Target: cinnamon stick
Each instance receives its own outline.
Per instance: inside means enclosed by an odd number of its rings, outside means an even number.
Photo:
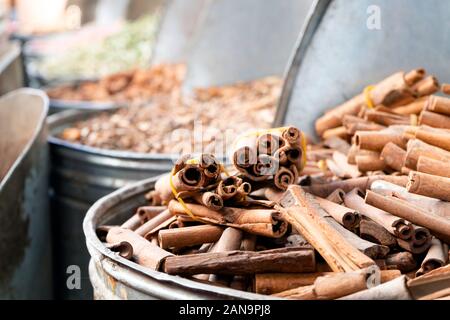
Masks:
[[[378,154],[362,155],[357,155],[355,158],[358,170],[362,172],[384,170],[385,168],[385,162],[381,159],[380,158],[380,154],[376,153]]]
[[[429,97],[425,96],[418,99],[417,99],[409,104],[392,109],[392,111],[398,114],[402,115],[419,114],[424,108],[428,101]]]
[[[414,171],[409,173],[409,180],[406,186],[407,190],[412,193],[430,197],[440,199],[446,201],[450,201],[450,178],[442,177]]]
[[[339,299],[343,300],[411,300],[413,299],[409,290],[406,284],[407,280],[406,276],[400,276],[391,281],[387,282],[375,287],[348,295]]]
[[[105,240],[109,243],[115,243],[125,241],[132,245],[133,251],[133,257],[136,262],[142,266],[150,268],[154,270],[159,270],[164,260],[168,257],[173,255],[148,241],[134,232],[130,230],[119,227],[112,227],[109,231]]]
[[[422,262],[421,267],[416,273],[416,276],[420,276],[424,274],[428,273],[433,270],[441,267],[448,263],[449,255],[449,249],[447,244],[443,243],[437,238],[432,238],[432,242],[427,254]]]
[[[308,194],[299,186],[291,185],[281,201],[281,205],[288,209],[285,214],[290,218],[289,221],[308,241],[323,257],[328,263],[333,271],[353,271],[362,269],[375,264],[374,262],[355,248],[325,220],[324,216],[327,215],[314,199],[312,195]]]
[[[215,242],[219,240],[224,230],[222,227],[210,225],[199,225],[195,226],[173,229],[160,230],[158,234],[159,243],[161,248],[165,249],[170,248],[180,248],[204,244],[205,243],[211,243]]]
[[[435,175],[450,178],[450,168],[448,164],[448,162],[445,162],[426,157],[427,156],[420,156],[418,161],[417,164],[417,171],[420,172],[432,175]]]
[[[450,84],[446,83],[444,83],[443,85],[442,83],[441,90],[444,94],[445,94],[449,95],[450,93]]]
[[[365,202],[385,211],[390,212],[411,222],[427,228],[437,237],[445,242],[450,242],[450,220],[436,216],[416,207],[411,206],[399,199],[392,197],[383,196],[368,190],[366,194]]]
[[[428,125],[433,127],[440,128],[450,129],[450,116],[448,116],[428,111],[422,111],[419,117],[419,125]]]
[[[121,241],[117,243],[110,243],[105,246],[110,250],[114,252],[116,252],[123,258],[127,259],[131,259],[133,255],[133,249],[132,245],[129,242],[125,241]]]
[[[406,273],[415,269],[417,265],[417,263],[415,260],[413,255],[409,252],[399,252],[397,253],[391,254],[386,257],[385,261],[387,266],[390,266],[401,271],[402,273]]]
[[[141,235],[139,236],[144,236],[162,223],[166,221],[172,217],[172,215],[169,210],[168,211],[167,209],[157,215],[153,218],[149,220],[145,223],[135,230],[136,234]]]
[[[137,212],[136,212],[140,219],[142,224],[153,218],[157,215],[167,209],[166,208],[165,206],[142,206],[137,209]]]
[[[387,247],[394,247],[397,243],[396,238],[384,228],[380,225],[372,221],[366,219],[362,219],[360,223],[359,230],[360,237],[365,240],[380,244]]]
[[[404,166],[406,155],[406,151],[395,144],[391,142],[388,142],[384,147],[381,152],[380,157],[384,162],[386,165],[392,168],[397,171],[401,172],[402,167]]]
[[[418,139],[414,139],[409,141],[407,145],[407,152],[405,160],[405,166],[411,169],[416,169],[417,162],[420,156],[426,156],[433,159],[441,161],[450,161],[450,152],[443,149],[426,143]]]
[[[223,207],[223,200],[221,196],[213,192],[206,192],[204,193],[196,193],[192,198],[196,200],[198,203],[203,205],[210,209],[218,211],[219,210]]]
[[[190,203],[185,203],[186,206],[198,219],[207,223],[218,224],[237,228],[247,232],[272,238],[281,237],[287,231],[287,223],[280,218],[281,214],[275,210],[269,209],[252,209],[225,207],[219,211],[211,210],[204,206]],[[174,215],[186,215],[185,209],[178,201],[172,200],[169,204],[169,210]]]
[[[137,214],[135,214],[131,217],[121,225],[121,227],[126,229],[135,230],[141,226],[142,222],[139,215]]]
[[[407,240],[411,238],[413,234],[413,229],[411,225],[405,220],[394,215],[388,212],[381,210],[376,207],[368,205],[364,200],[362,192],[357,189],[355,189],[345,195],[344,200],[345,205],[353,209],[358,211],[361,215],[365,216],[370,219],[382,226],[388,231],[392,234],[404,240]]]
[[[358,227],[360,221],[360,217],[359,213],[355,210],[353,210],[342,205],[337,204],[328,200],[319,197],[315,197],[315,199],[318,203],[326,212],[347,229],[352,230]]]
[[[356,144],[359,148],[364,149],[376,151],[381,151],[387,143],[391,142],[403,148],[406,147],[406,141],[402,135],[394,132],[386,131],[359,131],[355,133],[355,140]]]
[[[350,179],[321,184],[317,184],[306,187],[304,187],[305,191],[309,192],[315,195],[320,197],[325,198],[335,190],[339,188],[346,192],[350,192],[352,190],[356,188],[363,190],[369,189],[371,184],[375,181],[380,180],[384,180],[405,187],[408,180],[407,176],[376,175],[378,176],[361,177],[352,179]]]
[[[342,153],[343,154],[347,155],[348,151],[349,151],[350,147],[349,143],[345,140],[341,138],[337,137],[333,137],[326,139],[323,143],[326,147],[330,148]]]
[[[450,151],[450,133],[445,131],[439,132],[435,132],[427,130],[420,129],[416,131],[415,136],[416,138],[421,140],[432,145],[439,147],[448,151]]]
[[[450,99],[446,97],[434,96],[430,96],[425,106],[425,110],[445,115],[450,116]]]
[[[315,268],[314,252],[309,248],[301,248],[285,248],[261,251],[257,252],[247,251],[235,251],[219,252],[180,256],[172,256],[165,259],[164,266],[164,271],[169,274],[179,274],[188,275],[205,273],[210,274],[241,275],[270,272],[285,272],[289,273],[304,272],[313,272]]]
[[[413,90],[415,91],[416,95],[420,97],[430,95],[439,91],[440,86],[438,81],[435,77],[431,75],[427,77],[418,82],[413,86]]]
[[[345,194],[344,190],[337,188],[339,189],[334,190],[326,199],[332,202],[339,204],[343,204],[344,200],[344,196]]]
[[[375,182],[371,185],[371,190],[377,193],[385,195],[391,195],[398,198],[406,201],[410,203],[414,206],[420,207],[433,214],[443,217],[450,218],[450,203],[448,202],[437,199],[414,194],[410,193],[404,188],[388,182],[379,180]]]
[[[374,122],[378,124],[386,126],[397,125],[409,125],[410,123],[410,118],[407,116],[390,113],[379,111],[373,110],[369,110],[365,112],[365,119],[369,121]]]

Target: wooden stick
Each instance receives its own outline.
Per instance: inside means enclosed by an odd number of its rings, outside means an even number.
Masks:
[[[281,201],[282,207],[289,208],[286,213],[297,223],[293,225],[305,237],[324,258],[330,265],[333,271],[353,271],[362,269],[375,264],[373,260],[370,259],[359,251],[354,247],[326,221],[324,217],[328,214],[322,209],[314,199],[312,195],[308,194],[299,186],[291,185]],[[331,251],[326,249],[331,247],[335,249]],[[305,232],[305,228],[310,231]],[[308,229],[311,225],[312,229]]]
[[[406,157],[406,151],[395,144],[391,142],[388,142],[384,147],[381,152],[380,158],[383,160],[386,165],[390,167],[399,172],[401,172],[401,170],[404,165]]]
[[[405,220],[387,212],[373,206],[371,206],[364,202],[363,194],[359,189],[355,189],[350,192],[344,197],[344,201],[345,205],[357,211],[362,215],[372,220],[382,226],[388,231],[392,234],[402,239],[407,240],[411,238],[413,234],[413,229],[409,222],[405,221]]]
[[[450,178],[450,167],[447,162],[445,162],[437,160],[423,156],[420,156],[418,161],[417,164],[417,171],[419,172]]]
[[[430,197],[440,199],[446,201],[450,201],[450,178],[442,177],[414,171],[409,173],[409,180],[406,186],[407,190],[412,193]]]
[[[427,212],[416,207],[411,206],[399,199],[380,195],[369,190],[367,190],[365,201],[369,204],[408,220],[416,224],[427,228],[437,237],[445,242],[450,242],[450,221],[446,219],[427,213]]]
[[[180,248],[204,244],[205,243],[211,243],[215,242],[219,240],[224,230],[222,227],[210,225],[200,225],[182,228],[159,230],[158,237],[161,248],[165,249],[170,248]]]
[[[168,257],[173,255],[148,241],[134,232],[130,230],[119,227],[114,227],[109,230],[106,239],[108,243],[116,243],[121,241],[125,241],[131,244],[133,251],[133,256],[136,262],[141,265],[150,268],[154,270],[159,270],[164,260]]]
[[[164,263],[164,271],[169,274],[180,274],[187,275],[207,273],[212,274],[241,275],[258,273],[273,272],[286,272],[290,273],[303,272],[313,272],[315,269],[314,251],[309,248],[301,248],[283,248],[256,252],[248,251],[235,251],[206,253],[182,256],[172,256],[167,258]]]

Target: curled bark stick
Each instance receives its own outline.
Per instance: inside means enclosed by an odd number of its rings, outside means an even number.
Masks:
[[[380,225],[374,222],[369,220],[364,219],[360,222],[359,231],[360,237],[366,240],[383,245],[389,247],[394,247],[397,243],[396,238],[384,228]]]
[[[165,249],[172,248],[180,248],[204,244],[205,243],[211,243],[215,242],[219,240],[223,232],[223,228],[218,226],[208,225],[199,225],[195,226],[173,229],[160,230],[158,234],[159,243],[161,248]]]
[[[417,263],[413,255],[409,252],[398,252],[400,253],[396,253],[388,255],[385,260],[387,266],[390,266],[395,268],[399,270],[403,273],[405,273],[409,272],[413,270],[417,267]]]
[[[419,172],[450,178],[450,168],[448,165],[448,163],[423,156],[420,156],[418,161],[417,164],[417,171]]]
[[[210,274],[241,275],[270,272],[285,272],[289,273],[306,272],[313,272],[315,269],[314,251],[309,248],[283,248],[256,252],[248,251],[234,251],[207,253],[182,256],[172,256],[167,258],[164,263],[164,271],[169,274],[179,274],[188,275],[205,273]]]
[[[430,96],[425,106],[425,110],[432,112],[443,114],[449,116],[450,116],[450,98],[437,96]]]
[[[412,171],[409,175],[409,180],[406,186],[407,190],[412,193],[430,197],[446,201],[450,201],[450,178],[442,177],[419,172]]]
[[[399,172],[401,172],[401,170],[404,165],[406,157],[406,151],[395,144],[391,142],[388,142],[384,147],[381,152],[380,158],[383,160],[386,165]]]
[[[411,238],[413,234],[413,229],[410,223],[388,212],[381,210],[376,207],[367,204],[364,200],[362,192],[357,189],[355,189],[350,192],[344,197],[344,201],[345,205],[357,211],[362,215],[374,221],[383,227],[392,234],[404,240],[407,240]]]
[[[408,220],[413,223],[427,228],[438,238],[447,243],[450,242],[450,221],[447,219],[433,215],[419,208],[410,206],[408,203],[396,198],[392,197],[383,196],[368,190],[366,194],[365,202],[388,212],[394,213],[398,216]]]
[[[416,273],[416,276],[420,276],[424,274],[428,273],[433,270],[441,267],[447,264],[449,256],[449,249],[447,244],[443,243],[437,238],[433,238],[432,243],[429,249],[427,254],[422,262],[421,267]]]
[[[281,237],[287,230],[287,223],[281,219],[280,213],[275,210],[269,209],[248,209],[225,207],[219,211],[212,210],[197,204],[186,203],[187,208],[196,216],[196,218],[205,222],[238,228],[247,232],[268,237]],[[185,209],[179,202],[172,200],[169,204],[169,210],[174,215],[186,215]]]
[[[339,189],[334,190],[326,199],[337,204],[343,204],[344,200],[345,193],[344,190],[337,188]]]
[[[420,156],[424,156],[441,161],[450,161],[450,152],[438,147],[430,145],[418,139],[414,139],[409,141],[407,145],[407,152],[405,160],[405,166],[411,169],[416,169],[417,163]]]
[[[136,234],[141,235],[139,236],[144,236],[158,226],[172,217],[171,213],[167,209],[162,212],[156,216],[145,223],[135,230]]]
[[[428,125],[433,127],[440,128],[450,129],[450,116],[448,116],[428,111],[422,111],[419,117],[419,125]]]
[[[148,241],[134,232],[128,229],[124,229],[119,227],[115,227],[110,229],[106,238],[108,243],[116,243],[121,241],[125,241],[131,244],[133,251],[133,257],[136,262],[142,266],[150,268],[154,270],[159,270],[164,260],[168,257],[173,255]]]
[[[319,197],[315,197],[316,200],[323,209],[338,222],[342,225],[347,229],[352,230],[358,227],[361,218],[357,211],[335,203],[325,199]]]
[[[359,131],[355,133],[355,142],[358,147],[364,149],[375,151],[381,151],[387,143],[391,142],[399,146],[399,147],[406,148],[406,139],[400,134],[394,132],[384,131],[372,132],[374,131]]]

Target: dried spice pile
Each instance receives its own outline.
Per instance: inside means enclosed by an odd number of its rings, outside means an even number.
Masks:
[[[448,262],[450,235],[450,176],[439,170],[432,175],[421,172],[418,164],[426,160],[450,164],[442,140],[426,139],[419,131],[448,134],[446,129],[406,124],[397,125],[370,119],[365,115],[371,111],[395,115],[386,111],[396,109],[386,106],[387,100],[366,96],[355,114],[351,116],[372,129],[329,136],[319,144],[304,146],[304,135],[294,127],[265,130],[245,134],[236,140],[232,158],[234,169],[225,170],[211,154],[203,154],[198,157],[183,156],[175,165],[171,174],[161,177],[147,196],[148,206],[140,207],[120,226],[99,226],[98,235],[110,249],[142,266],[208,284],[292,299],[322,300],[329,299],[449,299],[450,266]],[[369,95],[383,89],[386,97],[405,99],[396,108],[401,108],[422,98],[412,89],[412,101],[400,95],[425,80],[423,70],[415,70],[409,73],[401,73],[387,79],[364,93]],[[433,112],[445,118],[450,99],[433,97],[422,107],[429,111],[416,110],[414,114]],[[356,157],[377,155],[384,166],[375,170],[351,162],[352,149],[357,149]],[[389,140],[378,137],[370,140],[375,146],[361,145],[364,134],[390,134]],[[387,151],[391,149],[403,155],[403,161],[391,161]],[[333,117],[334,125],[341,126],[342,119]],[[436,86],[428,94],[439,90]],[[338,116],[346,118],[346,112]],[[280,180],[279,172],[285,172]],[[411,157],[418,160],[410,162]]]
[[[117,73],[105,77],[97,81],[84,81],[76,84],[66,85],[49,89],[47,93],[51,99],[64,100],[87,101],[109,101],[120,102],[142,102],[154,99],[160,97],[165,97],[179,94],[181,84],[184,79],[186,69],[184,64],[159,64],[147,69],[139,69]]]
[[[75,124],[61,133],[61,138],[73,142],[104,149],[133,151],[143,153],[167,153],[176,154],[191,153],[195,150],[218,154],[226,154],[226,149],[233,141],[236,135],[249,129],[270,127],[281,90],[282,82],[279,78],[270,77],[246,83],[241,83],[230,86],[197,89],[192,97],[180,96],[181,73],[178,68],[169,72],[163,68],[169,75],[168,82],[165,75],[160,76],[166,80],[157,81],[158,77],[148,79],[153,85],[143,87],[149,95],[159,94],[159,98],[150,103],[123,108],[111,113],[106,112]],[[128,89],[117,94],[122,96]],[[96,92],[94,87],[92,93]]]

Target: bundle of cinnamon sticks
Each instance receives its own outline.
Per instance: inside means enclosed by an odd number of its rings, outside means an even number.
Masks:
[[[99,228],[99,235],[109,247],[123,257],[153,269],[204,283],[290,299],[440,299],[449,297],[450,270],[449,265],[450,221],[450,179],[445,170],[445,164],[450,164],[445,143],[446,129],[432,123],[422,124],[419,115],[425,112],[435,112],[444,115],[446,98],[434,95],[438,91],[437,79],[425,75],[425,70],[416,70],[406,73],[398,73],[370,89],[363,90],[362,97],[352,99],[351,105],[359,101],[358,109],[338,107],[318,121],[319,127],[325,122],[334,126],[317,132],[323,136],[327,130],[342,126],[333,132],[328,131],[321,143],[303,145],[304,134],[294,127],[258,131],[257,134],[245,135],[236,141],[232,156],[234,168],[225,169],[211,154],[181,157],[170,174],[160,178],[154,189],[146,195],[150,205],[140,208],[121,226]],[[293,178],[277,180],[270,166],[263,166],[268,171],[259,171],[257,165],[266,158],[272,158],[280,170],[295,167],[297,173]],[[288,154],[297,147],[301,161],[289,159]],[[409,106],[423,101],[422,108]],[[407,112],[410,123],[400,116]],[[437,100],[439,107],[428,107]]]

